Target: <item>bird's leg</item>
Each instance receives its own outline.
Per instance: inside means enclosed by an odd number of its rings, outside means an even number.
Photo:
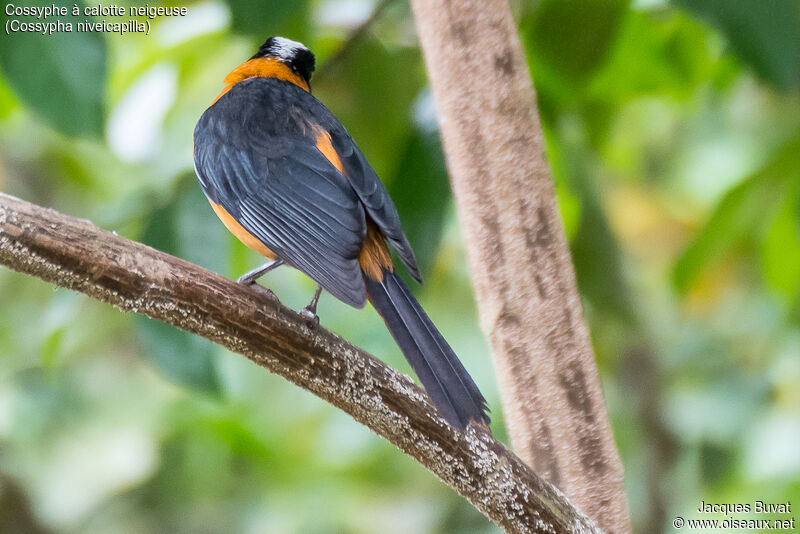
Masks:
[[[270,271],[284,264],[284,260],[276,259],[268,262],[244,274],[237,279],[237,283],[245,285],[249,285],[255,283],[257,279],[261,277]]]
[[[274,300],[279,301],[278,297],[269,289],[256,284],[256,280],[275,268],[284,264],[284,260],[276,259],[268,262],[246,273],[237,279],[237,283],[244,285],[253,286]]]
[[[318,284],[315,292],[311,302],[300,311],[300,314],[308,319],[318,325],[319,323],[319,318],[316,312],[317,305],[322,291],[322,287]]]

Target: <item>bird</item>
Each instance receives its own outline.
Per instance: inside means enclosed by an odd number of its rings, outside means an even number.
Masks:
[[[202,114],[194,130],[194,166],[198,181],[216,215],[241,242],[269,260],[236,280],[248,286],[277,266],[288,265],[302,272],[318,284],[314,296],[300,313],[317,322],[316,308],[322,289],[354,308],[363,308],[368,299],[381,317],[442,417],[452,426],[464,430],[473,423],[489,429],[488,405],[471,376],[398,274],[390,250],[390,245],[410,275],[419,283],[423,282],[410,244],[402,228],[398,212],[385,187],[341,122],[311,92],[310,80],[315,67],[315,56],[304,44],[282,37],[269,37],[255,54],[227,75],[221,93]]]

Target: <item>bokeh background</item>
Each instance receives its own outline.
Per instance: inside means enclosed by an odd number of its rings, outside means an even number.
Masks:
[[[542,0],[512,3],[538,93],[547,146],[616,437],[626,471],[626,485],[636,532],[671,532],[674,515],[691,517],[701,502],[800,501],[800,4],[792,0]],[[317,398],[208,342],[0,267],[0,531],[32,533],[407,533],[499,532],[484,517],[409,458]],[[153,19],[150,34],[76,34],[0,36],[0,190],[79,217],[235,278],[260,260],[227,234],[203,198],[192,172],[191,145],[193,125],[222,87],[222,78],[274,33],[303,41],[318,54],[313,90],[346,125],[394,196],[427,283],[414,291],[490,399],[495,433],[507,439],[489,352],[479,328],[437,132],[435,114],[409,8],[404,0],[220,0],[150,5],[187,5],[188,16]],[[326,294],[319,305],[323,324],[407,373],[407,365],[374,311],[349,309]],[[311,281],[286,268],[270,274],[265,281],[289,306],[302,307],[314,290]]]

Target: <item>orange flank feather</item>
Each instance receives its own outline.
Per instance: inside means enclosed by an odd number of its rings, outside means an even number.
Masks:
[[[383,234],[376,224],[368,218],[367,225],[367,230],[362,248],[359,257],[359,264],[363,272],[371,279],[380,282],[383,278],[383,270],[393,271],[393,264],[390,253]],[[345,174],[342,162],[332,144],[330,135],[326,130],[321,130],[316,137],[316,147],[341,173]]]
[[[276,254],[272,251],[257,238],[250,233],[235,220],[222,206],[209,201],[214,211],[226,227],[244,244],[249,248],[257,252],[268,259],[272,260],[277,259]]]
[[[249,78],[256,77],[270,77],[288,81],[300,87],[306,91],[310,91],[309,86],[302,77],[292,71],[284,62],[271,58],[266,58],[262,57],[249,60],[239,66],[228,74],[224,79],[225,87],[222,91],[212,103],[212,105],[227,92],[237,83]]]
[[[358,258],[359,264],[363,272],[371,279],[378,282],[383,282],[384,271],[393,272],[393,264],[391,256],[383,234],[377,226],[372,220],[367,219],[367,230],[363,245]]]
[[[345,174],[343,165],[337,153],[332,144],[329,132],[321,129],[316,138],[316,146],[318,149],[326,158],[332,164],[343,174]]]

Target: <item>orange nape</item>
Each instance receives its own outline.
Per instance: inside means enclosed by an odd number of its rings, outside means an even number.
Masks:
[[[277,259],[277,255],[273,252],[257,238],[250,233],[235,220],[222,206],[209,201],[212,207],[217,215],[230,232],[249,248],[255,251],[268,259],[272,260]]]
[[[310,88],[306,82],[302,77],[295,73],[283,62],[272,58],[262,58],[250,59],[232,71],[225,77],[224,82],[227,85],[212,103],[212,105],[227,92],[237,83],[249,78],[258,77],[272,77],[290,82],[310,92]]]
[[[362,248],[360,252],[358,260],[362,271],[371,279],[378,282],[382,282],[384,276],[383,271],[394,272],[393,264],[390,252],[384,236],[380,229],[372,220],[368,218],[367,223],[367,230]]]

